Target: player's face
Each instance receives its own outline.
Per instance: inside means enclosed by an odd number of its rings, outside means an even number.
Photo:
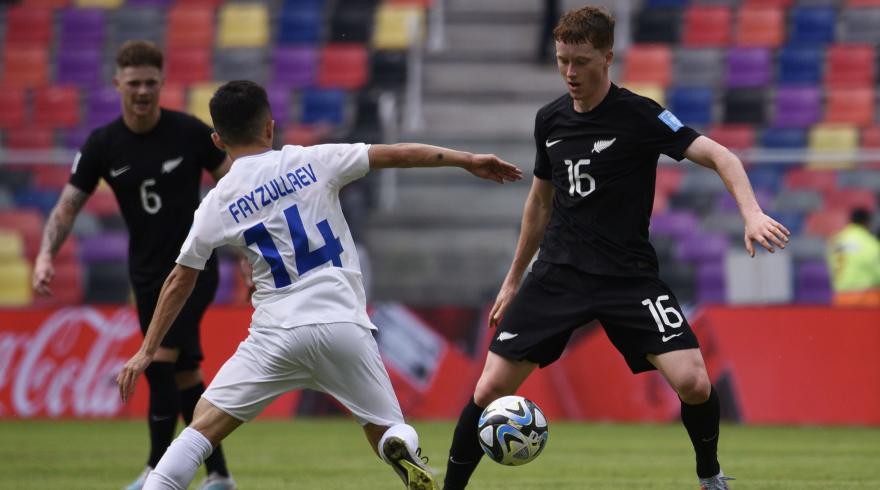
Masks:
[[[600,101],[593,100],[599,94],[603,94],[609,82],[608,73],[613,57],[613,52],[609,50],[599,50],[593,47],[591,43],[569,44],[558,41],[555,44],[558,69],[566,83],[570,96],[575,100],[576,104],[583,103],[588,107],[592,107]]]
[[[163,82],[162,72],[157,68],[149,66],[138,66],[134,67],[127,67],[117,71],[114,83],[122,98],[122,106],[125,116],[142,118],[156,114],[159,109],[159,100],[160,92]]]

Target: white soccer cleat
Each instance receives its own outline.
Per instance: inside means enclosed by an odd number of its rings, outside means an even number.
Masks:
[[[152,467],[146,466],[140,475],[130,484],[122,490],[141,490],[149,474],[153,469]]]
[[[726,481],[735,480],[735,477],[728,477],[724,475],[723,471],[720,471],[719,474],[709,478],[700,478],[699,481],[701,490],[729,490],[730,488]]]
[[[217,473],[210,473],[200,484],[197,488],[197,490],[236,490],[236,486],[235,482],[231,476],[224,477]]]
[[[383,458],[396,472],[409,490],[439,490],[433,474],[426,465],[427,459],[420,456],[420,448],[413,453],[402,438],[391,436],[386,439],[382,447]]]

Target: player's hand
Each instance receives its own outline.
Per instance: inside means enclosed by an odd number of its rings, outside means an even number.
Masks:
[[[53,294],[51,289],[49,288],[49,284],[54,277],[55,273],[51,257],[41,254],[36,257],[32,278],[32,287],[34,291],[43,296],[50,296]]]
[[[467,170],[475,176],[500,183],[516,181],[522,179],[522,171],[514,165],[501,159],[493,154],[475,154]]]
[[[249,302],[252,295],[257,289],[253,280],[253,270],[252,265],[246,257],[242,256],[239,260],[239,268],[244,285],[246,289],[246,298]]]
[[[497,296],[494,304],[490,312],[489,323],[490,328],[495,328],[501,320],[504,312],[516,293],[516,287],[509,286],[505,284],[502,287]]]
[[[135,390],[137,380],[140,375],[149,365],[152,361],[153,356],[140,350],[127,361],[118,375],[116,380],[119,387],[120,394],[123,404],[127,402],[133,394]]]
[[[745,230],[744,239],[745,247],[750,256],[754,257],[755,253],[753,242],[757,242],[771,253],[775,253],[774,245],[780,249],[784,249],[789,240],[790,232],[787,228],[762,212],[759,212],[745,217]]]

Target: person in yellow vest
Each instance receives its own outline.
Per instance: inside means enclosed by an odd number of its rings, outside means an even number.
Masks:
[[[869,211],[859,207],[852,212],[850,224],[831,238],[828,251],[828,261],[832,286],[834,293],[832,303],[836,306],[880,306],[880,240],[870,232],[869,225],[871,218]]]

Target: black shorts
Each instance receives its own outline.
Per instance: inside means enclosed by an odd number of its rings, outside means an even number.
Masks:
[[[192,293],[160,344],[164,348],[179,349],[179,355],[175,365],[175,371],[185,371],[197,369],[204,358],[200,343],[200,331],[199,326],[204,313],[214,298],[219,282],[216,269],[200,274]],[[160,289],[150,289],[148,290],[135,290],[135,298],[141,330],[145,336],[158,301]]]
[[[531,361],[543,367],[552,363],[560,357],[574,330],[596,319],[600,322],[612,343],[623,356],[633,373],[656,369],[647,359],[647,355],[700,347],[670,288],[657,277],[620,277],[589,274],[565,265],[537,261],[513,300],[507,308],[490,345],[490,351],[509,359]]]

